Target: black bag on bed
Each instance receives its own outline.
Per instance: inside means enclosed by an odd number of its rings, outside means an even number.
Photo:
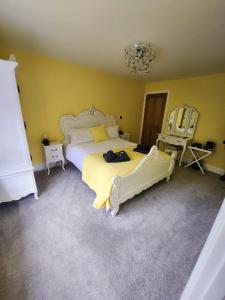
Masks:
[[[143,144],[138,144],[136,148],[134,149],[133,150],[133,151],[138,152],[144,154],[148,154],[151,148],[149,145]]]
[[[103,158],[104,158],[106,162],[110,163],[123,162],[130,161],[130,159],[126,152],[124,151],[114,152],[111,150],[107,151],[107,152],[103,154]]]

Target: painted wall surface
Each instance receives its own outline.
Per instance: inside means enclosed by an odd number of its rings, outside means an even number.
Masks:
[[[20,96],[23,115],[27,125],[27,134],[34,165],[43,162],[43,154],[41,141],[45,132],[51,140],[62,140],[63,136],[59,127],[59,119],[64,114],[76,114],[92,105],[106,114],[113,114],[116,118],[121,129],[130,133],[132,141],[138,141],[140,129],[144,91],[155,91],[170,90],[170,95],[165,116],[166,119],[169,112],[174,106],[186,103],[193,106],[199,110],[200,114],[194,139],[203,143],[207,140],[212,140],[217,143],[215,152],[207,159],[207,163],[225,170],[225,151],[222,142],[225,138],[225,74],[220,74],[167,81],[144,83],[140,81],[119,76],[82,66],[73,64],[60,60],[24,52],[17,49],[0,48],[0,58],[8,59],[10,53],[15,53],[19,66],[16,73],[21,92]],[[118,119],[121,114],[123,119]]]
[[[0,49],[0,58],[4,59],[8,59],[10,53],[14,53],[19,64],[17,71],[17,77],[21,92],[20,96],[23,115],[27,125],[27,131],[28,141],[34,164],[42,163],[44,158],[41,143],[44,134],[46,133],[50,140],[63,140],[63,136],[59,127],[59,119],[64,114],[77,114],[81,111],[93,105],[98,109],[106,114],[113,114],[116,118],[121,129],[126,132],[130,132],[132,141],[138,141],[141,121],[142,105],[144,90],[144,83],[140,81],[119,76],[89,68],[46,57],[23,52],[16,49]],[[122,121],[118,118],[122,116]]]
[[[214,153],[206,159],[207,164],[213,165],[218,168],[225,169],[225,148],[222,143],[225,139],[225,73],[221,74],[217,74],[213,75],[189,78],[176,80],[156,82],[149,82],[146,86],[145,90],[148,92],[162,91],[169,90],[169,99],[165,115],[166,119],[169,112],[176,106],[185,103],[195,107],[200,113],[194,138],[194,140],[203,143],[209,140],[216,141],[216,148]]]

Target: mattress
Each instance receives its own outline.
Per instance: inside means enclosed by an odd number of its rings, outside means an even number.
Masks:
[[[84,143],[76,145],[68,144],[65,148],[65,157],[68,161],[72,162],[82,173],[84,159],[88,154],[95,153],[104,152],[118,148],[136,147],[136,143],[132,143],[122,139],[118,138],[114,138],[114,139],[107,140],[102,142],[95,143],[95,142]]]

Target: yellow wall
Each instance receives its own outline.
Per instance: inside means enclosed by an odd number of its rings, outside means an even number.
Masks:
[[[20,98],[24,117],[27,124],[27,130],[28,140],[34,164],[43,162],[41,141],[45,132],[51,140],[62,140],[63,136],[59,127],[60,116],[64,114],[77,114],[84,109],[89,107],[93,104],[98,109],[107,114],[112,114],[116,117],[121,129],[131,133],[133,141],[138,141],[140,128],[144,89],[144,83],[136,80],[114,75],[109,73],[47,57],[24,52],[17,49],[0,49],[0,58],[8,59],[10,53],[14,53],[19,63],[17,71],[17,77],[21,92]],[[176,80],[146,83],[145,91],[155,91],[170,90],[170,96],[165,117],[174,106],[185,103],[192,105],[198,109],[200,114],[194,139],[201,142],[208,140],[214,140],[217,144],[215,153],[207,159],[207,163],[219,168],[225,169],[225,151],[222,142],[225,138],[225,74],[215,74],[215,75],[196,77]],[[118,119],[121,114],[123,119]]]
[[[195,107],[200,113],[194,138],[194,140],[204,143],[208,140],[216,141],[216,151],[207,159],[207,163],[216,167],[223,169],[225,169],[225,149],[222,143],[225,138],[225,73],[221,74],[217,74],[213,75],[189,78],[169,81],[153,82],[148,83],[145,88],[146,92],[151,91],[157,91],[170,90],[170,96],[165,116],[167,119],[168,111],[172,110],[175,106],[185,103]]]
[[[116,118],[121,129],[130,133],[133,141],[138,141],[140,125],[144,86],[143,82],[118,76],[90,68],[85,67],[46,57],[23,52],[16,49],[0,49],[0,58],[4,59],[8,59],[10,53],[15,53],[19,65],[17,72],[17,78],[21,92],[20,96],[22,109],[24,118],[27,124],[27,130],[28,140],[34,164],[43,162],[43,155],[41,145],[41,141],[45,132],[51,140],[62,140],[63,136],[59,127],[59,118],[64,114],[77,114],[84,109],[88,108],[92,105],[106,114],[113,114]],[[124,116],[122,120],[118,119],[120,115]]]

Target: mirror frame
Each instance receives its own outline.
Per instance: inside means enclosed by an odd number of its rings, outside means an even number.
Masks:
[[[165,133],[172,135],[190,138],[193,138],[197,122],[199,116],[199,112],[193,107],[187,104],[183,104],[183,105],[176,106],[173,110],[169,112],[165,129]],[[188,110],[187,122],[186,122],[185,126],[184,133],[175,132],[175,128],[179,110],[181,108]],[[196,113],[197,115],[193,128],[193,130],[191,134],[188,134],[188,130],[190,125],[192,113]],[[168,130],[168,127],[171,115],[175,110],[175,115],[171,128],[171,130]]]

